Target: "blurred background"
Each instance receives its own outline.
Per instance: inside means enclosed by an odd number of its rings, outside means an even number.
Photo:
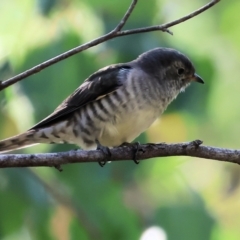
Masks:
[[[72,239],[157,240],[239,240],[240,236],[240,169],[238,165],[189,157],[170,157],[143,161],[137,166],[131,161],[114,162],[102,168],[96,163],[65,165],[61,173],[53,168],[34,168],[0,169],[0,240],[58,239],[63,240]],[[146,133],[142,134],[138,139],[141,143],[152,142],[179,142],[200,139],[207,145],[230,148],[239,148],[240,124],[240,70],[239,66],[240,58],[240,1],[230,0],[221,2],[206,12],[188,21],[171,28],[175,36],[160,32],[154,32],[128,36],[108,41],[54,65],[0,92],[0,139],[12,136],[26,130],[49,114],[92,73],[100,68],[113,63],[130,61],[143,52],[159,46],[176,48],[186,54],[194,63],[198,73],[205,81],[205,85],[193,84],[172,103],[161,119],[157,120]],[[108,32],[116,26],[130,4],[130,0],[21,0],[0,0],[0,79],[5,80],[46,60]],[[204,5],[208,1],[168,0],[140,0],[125,27],[127,29],[164,23],[178,18]],[[66,151],[77,147],[69,145],[40,145],[21,151],[27,153]]]

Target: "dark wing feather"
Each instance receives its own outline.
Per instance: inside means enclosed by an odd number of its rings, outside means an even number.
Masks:
[[[89,78],[85,80],[83,84],[78,87],[72,95],[71,95],[60,104],[53,113],[30,129],[35,129],[45,127],[67,118],[69,114],[83,106],[101,97],[114,91],[121,86],[126,79],[119,75],[120,70],[130,70],[131,66],[128,64],[119,64],[115,65],[112,65],[105,68],[101,69],[90,76]],[[128,71],[124,71],[126,76]]]

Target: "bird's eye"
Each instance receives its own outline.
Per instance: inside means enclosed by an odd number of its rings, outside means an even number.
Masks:
[[[178,75],[180,75],[184,74],[185,70],[183,68],[179,68],[178,71]]]

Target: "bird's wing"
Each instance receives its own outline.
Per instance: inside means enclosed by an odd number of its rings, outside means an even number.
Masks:
[[[118,64],[114,65],[111,65],[102,69],[101,69],[93,74],[87,79],[83,83],[83,84],[78,87],[73,94],[72,94],[59,105],[53,113],[30,129],[30,130],[45,127],[67,118],[69,114],[83,106],[112,92],[122,86],[127,77],[128,72],[132,69],[131,65],[127,64]]]

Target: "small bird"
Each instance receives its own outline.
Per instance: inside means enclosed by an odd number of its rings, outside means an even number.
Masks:
[[[19,135],[0,141],[0,153],[6,152],[26,147],[40,143],[55,144],[69,143],[78,145],[83,149],[94,149],[104,147],[115,147],[127,142],[131,142],[151,125],[164,111],[173,99],[189,85],[193,81],[205,83],[195,72],[195,68],[189,59],[184,55],[176,50],[168,48],[156,48],[142,54],[136,59],[131,62],[111,65],[101,69],[90,76],[65,100],[59,105],[53,113],[27,131]]]

